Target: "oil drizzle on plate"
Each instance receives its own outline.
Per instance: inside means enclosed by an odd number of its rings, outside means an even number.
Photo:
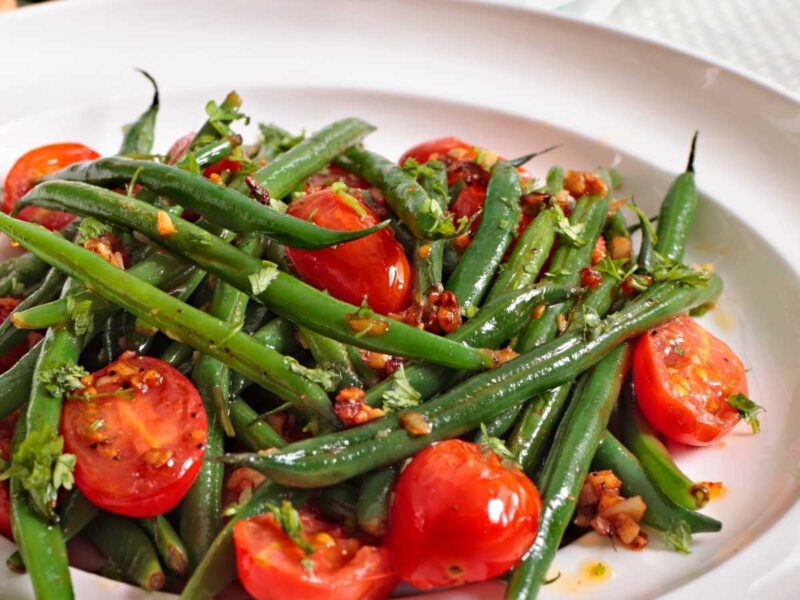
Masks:
[[[562,571],[559,577],[553,583],[553,588],[562,593],[577,594],[590,591],[595,591],[598,586],[614,578],[615,573],[607,562],[595,559],[585,559],[579,563],[578,569],[576,573],[569,573]]]

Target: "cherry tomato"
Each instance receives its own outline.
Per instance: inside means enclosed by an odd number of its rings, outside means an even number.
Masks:
[[[392,554],[398,577],[421,589],[489,580],[505,572],[515,565],[536,538],[541,501],[535,485],[520,470],[505,465],[497,455],[475,444],[457,440],[451,440],[427,447],[416,456],[400,475],[395,491],[395,498],[390,510],[390,526],[386,543]]]
[[[634,384],[639,406],[647,421],[657,430],[672,440],[690,445],[701,446],[710,444],[730,431],[740,419],[739,412],[725,400],[734,393],[748,394],[745,369],[739,357],[723,342],[712,335],[687,315],[682,315],[642,335],[636,345],[633,362]]]
[[[481,220],[479,213],[482,209],[485,201],[486,193],[486,188],[478,185],[470,185],[463,188],[455,201],[450,208],[456,219],[466,218],[471,220],[475,215],[479,215],[472,221],[470,228],[470,232],[474,234]]]
[[[14,430],[16,426],[20,411],[17,410],[6,417],[0,420],[0,458],[6,461],[10,460],[11,445]],[[9,481],[0,482],[0,534],[12,540],[12,534],[10,514],[10,502]]]
[[[242,163],[236,160],[228,158],[224,158],[206,167],[203,172],[204,176],[208,178],[213,174],[219,175],[225,171],[227,171],[233,174],[237,173],[241,169]]]
[[[322,188],[328,187],[332,184],[338,182],[343,182],[349,188],[368,189],[372,186],[358,175],[336,165],[332,164],[326,168],[310,176],[306,182],[305,189],[308,192],[316,191]]]
[[[235,523],[233,532],[238,575],[243,587],[257,600],[376,600],[387,597],[395,585],[396,578],[392,570],[389,552],[385,548],[363,545],[358,539],[345,537],[340,527],[329,524],[301,511],[302,537],[314,547],[313,553],[308,554],[286,535],[272,514],[265,514]]]
[[[158,359],[126,352],[118,360],[93,374],[81,393],[67,398],[62,415],[61,429],[65,444],[65,452],[76,454],[75,480],[80,491],[95,504],[111,512],[133,517],[149,517],[163,514],[174,508],[192,484],[202,463],[207,433],[207,421],[200,395],[188,379],[167,363]]]
[[[433,159],[441,160],[450,167],[451,163],[473,161],[477,156],[475,147],[459,138],[450,136],[427,141],[419,144],[406,151],[397,162],[402,166],[408,158],[413,158],[421,164]],[[458,179],[452,171],[448,169],[448,182],[451,186]]]
[[[99,158],[99,154],[86,146],[76,143],[59,143],[44,146],[31,150],[22,156],[14,163],[5,180],[4,189],[3,212],[10,213],[19,198],[25,195],[35,184],[37,179],[45,175],[59,170],[73,163]],[[61,229],[76,217],[68,213],[48,210],[36,207],[26,207],[17,216],[22,220],[38,223],[51,230]]]
[[[26,340],[13,347],[0,357],[0,373],[3,373],[13,366],[38,340],[41,336],[34,332],[30,332]],[[10,297],[0,298],[0,323],[4,322],[15,308],[19,305],[21,299]]]
[[[292,263],[302,278],[318,289],[327,290],[333,297],[359,306],[366,295],[369,307],[382,314],[399,311],[407,307],[410,302],[410,266],[403,249],[389,229],[384,229],[361,239],[318,250],[304,250],[287,247],[287,253]],[[288,214],[331,229],[346,230],[362,229],[379,223],[373,213],[359,200],[348,194],[334,192],[329,188],[308,194],[289,205]]]

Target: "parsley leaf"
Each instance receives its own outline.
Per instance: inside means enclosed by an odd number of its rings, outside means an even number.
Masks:
[[[88,299],[76,303],[73,296],[66,296],[66,308],[72,321],[73,329],[74,333],[79,336],[90,333],[94,327],[94,322],[92,310],[92,301]]]
[[[11,466],[0,475],[0,480],[5,480],[11,477],[17,478],[27,492],[34,510],[45,520],[53,522],[56,518],[55,509],[58,490],[62,487],[70,490],[74,484],[73,471],[76,460],[75,454],[63,454],[63,438],[48,427],[43,430],[35,430],[29,433],[14,452]]]
[[[552,208],[556,215],[556,227],[559,235],[567,240],[571,244],[576,247],[585,245],[587,242],[581,235],[584,229],[584,223],[572,225],[559,204],[554,201]]]
[[[624,207],[630,210],[638,217],[641,227],[645,229],[650,238],[652,244],[655,245],[658,239],[655,229],[650,219],[638,206],[635,202],[625,203]]]
[[[501,439],[490,435],[485,424],[481,423],[480,427],[481,433],[479,440],[480,445],[484,450],[492,452],[498,455],[502,459],[508,460],[515,463],[515,458],[514,456]]]
[[[209,124],[216,130],[220,137],[226,137],[230,131],[229,124],[244,118],[245,125],[249,124],[249,117],[242,113],[237,109],[226,109],[211,99],[206,105],[205,109],[208,117]],[[197,142],[199,145],[201,142]]]
[[[334,371],[319,367],[315,368],[305,367],[292,357],[286,356],[283,363],[288,367],[290,371],[308,380],[321,386],[325,391],[330,392],[336,389],[341,380],[340,374]]]
[[[701,270],[693,268],[685,264],[670,259],[657,252],[654,252],[656,263],[652,273],[654,280],[658,282],[667,281],[693,286],[704,287],[707,283],[711,276],[711,272],[706,270]]]
[[[689,526],[685,521],[680,520],[678,521],[673,521],[667,531],[663,535],[663,543],[668,547],[678,552],[685,554],[691,554],[691,530]]]
[[[413,407],[419,405],[422,395],[410,383],[407,378],[403,365],[401,364],[398,370],[393,373],[390,389],[382,394],[383,401],[382,406],[386,412],[391,412]]]
[[[276,264],[268,261],[262,261],[262,268],[258,271],[248,276],[253,294],[256,295],[260,294],[266,290],[272,282],[278,275],[278,269]]]
[[[760,432],[760,423],[758,417],[759,412],[766,411],[763,407],[754,402],[742,393],[736,393],[726,398],[727,403],[737,410],[745,422],[750,425],[751,429],[754,434]]]
[[[65,362],[49,367],[40,371],[38,378],[48,393],[54,397],[59,398],[63,398],[73,391],[84,387],[80,380],[83,377],[89,374],[83,367],[72,362]]]
[[[107,225],[91,217],[84,217],[79,226],[78,231],[77,241],[79,244],[83,244],[89,240],[96,239],[105,234],[110,232],[111,228]]]
[[[288,500],[284,500],[280,507],[271,504],[267,504],[267,508],[275,518],[277,522],[290,539],[307,554],[312,554],[314,551],[314,546],[302,537],[302,523],[298,512]]]

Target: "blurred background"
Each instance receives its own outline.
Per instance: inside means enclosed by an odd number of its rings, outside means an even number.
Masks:
[[[596,22],[706,55],[735,68],[746,71],[796,94],[800,94],[800,0],[485,0],[490,2],[513,4],[554,11],[577,18]],[[0,11],[42,3],[29,0],[0,0]]]

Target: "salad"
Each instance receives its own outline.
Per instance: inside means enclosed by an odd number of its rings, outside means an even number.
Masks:
[[[152,151],[160,94],[155,90],[151,106],[125,130],[119,153],[107,157],[80,143],[55,143],[29,151],[12,165],[5,178],[0,230],[27,251],[0,263],[0,532],[18,543],[7,567],[29,577],[40,600],[73,598],[66,544],[74,537],[90,542],[102,558],[94,570],[150,590],[165,589],[196,600],[218,596],[237,581],[256,599],[384,599],[400,582],[424,590],[508,577],[507,598],[533,598],[559,575],[550,569],[559,545],[591,531],[635,552],[656,540],[687,554],[693,535],[719,531],[723,524],[699,511],[724,488],[721,483],[692,481],[672,461],[664,440],[699,447],[715,443],[743,420],[757,433],[759,406],[749,399],[745,368],[733,350],[693,319],[713,307],[723,283],[710,265],[686,265],[682,259],[697,203],[694,168],[695,134],[687,167],[672,184],[657,216],[648,217],[628,197],[616,170],[575,171],[553,165],[541,181],[525,169],[547,151],[512,159],[454,136],[423,142],[392,161],[362,144],[374,126],[350,117],[303,136],[266,123],[251,146],[234,129],[246,118],[237,93],[206,105],[207,120],[161,155]]]

